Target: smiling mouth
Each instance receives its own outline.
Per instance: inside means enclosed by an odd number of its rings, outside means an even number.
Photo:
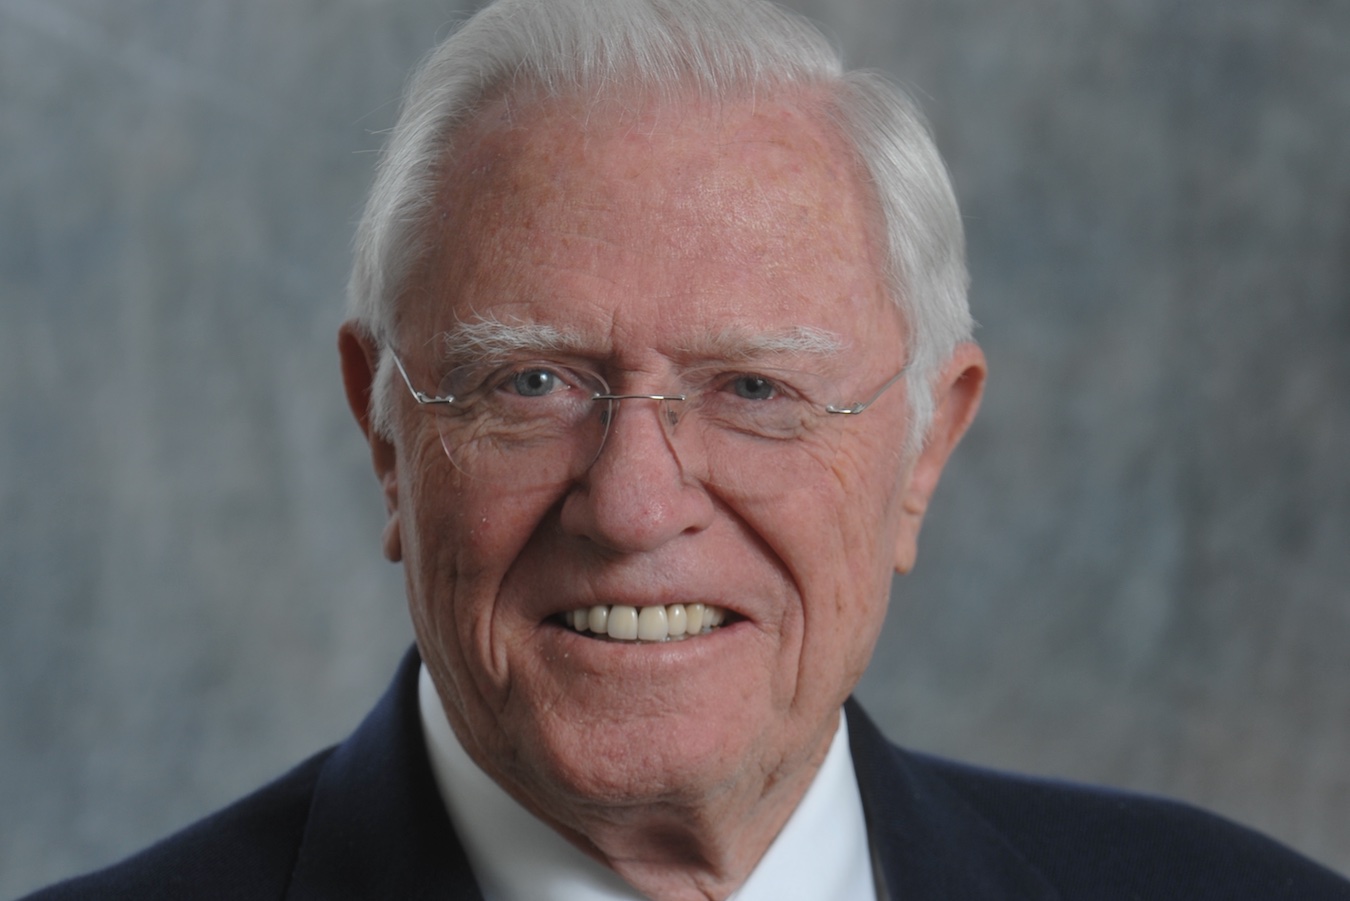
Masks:
[[[724,608],[710,604],[692,603],[661,606],[636,607],[627,605],[597,605],[561,614],[559,618],[565,626],[589,637],[636,642],[662,642],[683,639],[709,633],[723,624],[727,618],[727,612]]]

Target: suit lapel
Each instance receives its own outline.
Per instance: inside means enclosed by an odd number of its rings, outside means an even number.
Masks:
[[[1053,901],[1059,897],[1053,887],[1013,846],[927,767],[922,758],[907,753],[889,743],[852,698],[846,704],[850,743],[875,858],[879,862],[890,901],[957,899],[964,901],[1010,901],[1017,898]]]
[[[391,687],[353,735],[332,753],[320,775],[286,899],[293,901],[332,901],[361,898],[436,899],[440,901],[483,901],[465,855],[444,810],[424,750],[416,690],[420,661],[415,651],[408,652]]]

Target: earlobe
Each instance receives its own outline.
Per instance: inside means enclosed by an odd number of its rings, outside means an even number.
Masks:
[[[382,536],[382,549],[386,559],[393,563],[399,563],[402,559],[401,535],[399,527],[399,521],[396,511],[390,511]]]
[[[916,561],[918,537],[927,508],[947,461],[974,418],[980,406],[988,366],[981,349],[971,341],[957,346],[933,386],[935,410],[921,449],[914,459],[902,500],[902,519],[897,537],[894,569],[901,574],[910,573]]]
[[[398,562],[402,556],[398,511],[397,451],[393,443],[378,432],[373,426],[371,402],[379,360],[379,351],[373,339],[355,321],[347,321],[339,329],[339,351],[345,392],[349,407],[371,448],[372,462],[385,501],[387,518],[382,538],[383,554],[392,562]]]

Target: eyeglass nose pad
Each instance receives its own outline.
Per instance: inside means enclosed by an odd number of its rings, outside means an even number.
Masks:
[[[683,407],[687,400],[686,395],[608,395],[595,398],[605,405],[601,411],[602,442],[588,465],[594,465],[609,442],[609,433],[613,426],[613,421],[624,401],[654,401],[657,408],[657,419],[670,452],[677,464],[681,473],[687,473],[689,469],[686,459],[676,439],[676,428],[683,421],[685,411]]]
[[[699,481],[708,481],[706,449],[699,446],[697,428],[679,428],[693,410],[691,399],[684,395],[661,396],[658,401],[658,416],[669,450],[676,462],[680,473],[684,478]]]

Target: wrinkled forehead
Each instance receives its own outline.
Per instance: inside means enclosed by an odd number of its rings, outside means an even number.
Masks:
[[[826,88],[800,88],[770,96],[715,101],[696,96],[659,96],[627,91],[611,96],[543,96],[523,88],[487,102],[458,134],[441,183],[440,216],[466,217],[523,203],[539,206],[564,200],[577,213],[590,205],[649,198],[654,205],[682,196],[682,208],[662,210],[681,215],[671,226],[715,222],[719,216],[732,216],[749,228],[769,203],[797,212],[781,231],[836,230],[864,231],[854,239],[870,238],[880,215],[859,161],[830,117],[830,96]]]
[[[748,215],[770,204],[799,211],[798,227],[868,229],[878,209],[853,151],[829,118],[830,102],[824,89],[800,89],[771,96],[716,101],[696,97],[646,97],[631,93],[600,97],[545,97],[519,92],[490,101],[458,135],[455,157],[443,180],[442,212],[463,212],[510,203],[515,196],[538,203],[559,200],[607,202],[641,189],[658,189],[661,203],[677,193],[687,201],[681,210],[692,222],[715,221],[732,215],[748,227],[755,220]],[[566,193],[585,172],[588,196]]]
[[[877,203],[852,151],[830,119],[828,99],[821,90],[800,90],[776,96],[714,102],[693,97],[656,99],[628,96],[599,99],[550,98],[518,93],[490,101],[458,135],[438,193],[431,247],[422,282],[440,309],[457,306],[481,311],[484,304],[515,295],[537,297],[541,272],[576,281],[585,272],[638,289],[651,287],[654,275],[669,288],[715,302],[741,297],[778,295],[787,306],[798,292],[811,291],[811,302],[872,301],[884,282]]]
[[[831,94],[824,87],[803,87],[756,96],[711,98],[695,94],[645,94],[632,89],[594,96],[578,94],[553,96],[530,88],[499,94],[486,101],[462,128],[456,141],[461,159],[467,159],[474,147],[503,149],[493,142],[501,138],[524,153],[545,146],[529,137],[543,138],[558,157],[579,145],[601,143],[607,138],[622,138],[625,148],[689,158],[735,160],[737,143],[759,143],[775,148],[779,155],[791,155],[833,171],[838,179],[851,176],[854,167],[846,139],[830,120]]]

